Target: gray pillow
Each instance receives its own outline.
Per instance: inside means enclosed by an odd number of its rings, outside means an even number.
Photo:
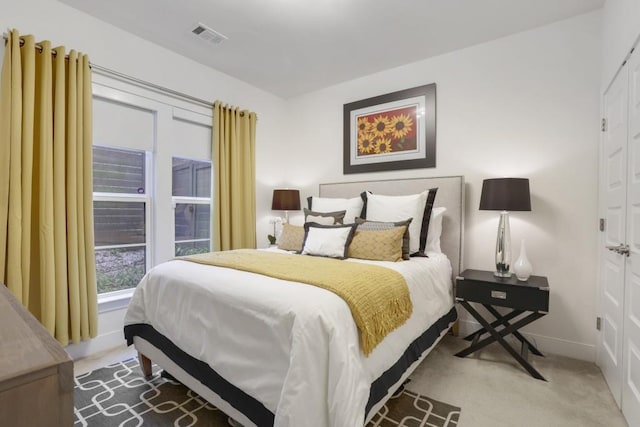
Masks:
[[[376,221],[372,221],[357,217],[356,217],[355,221],[359,228],[357,229],[369,231],[377,231],[386,230],[401,226],[405,226],[407,227],[403,235],[402,250],[402,260],[410,260],[410,244],[409,225],[413,218],[402,221],[392,222]]]
[[[313,222],[325,225],[343,224],[343,221],[346,214],[346,210],[331,212],[318,212],[305,208],[304,207],[305,223],[309,222]]]

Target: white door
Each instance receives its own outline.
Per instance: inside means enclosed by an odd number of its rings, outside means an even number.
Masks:
[[[626,260],[626,272],[625,295],[623,355],[622,410],[629,425],[635,426],[640,425],[640,62],[639,55],[631,55],[628,62],[629,93],[628,114],[628,146],[627,150],[628,160],[627,187],[627,222],[626,241],[630,248],[630,255]]]
[[[601,211],[607,221],[600,246],[601,253],[600,280],[601,331],[598,344],[598,363],[618,405],[621,404],[623,350],[623,312],[626,256],[606,248],[624,245],[626,241],[627,145],[628,76],[627,67],[623,68],[604,95],[604,116],[607,124],[603,142],[601,157]]]

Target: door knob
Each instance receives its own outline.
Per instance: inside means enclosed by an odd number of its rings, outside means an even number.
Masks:
[[[606,249],[617,253],[629,257],[630,253],[630,247],[627,245],[621,244],[617,246],[606,246]]]
[[[626,255],[628,258],[630,255],[630,248],[628,245],[624,245],[624,247],[620,248],[618,252],[619,253],[622,255]]]

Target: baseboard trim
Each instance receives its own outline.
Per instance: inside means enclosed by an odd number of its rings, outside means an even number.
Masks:
[[[122,330],[116,330],[96,337],[90,340],[75,344],[68,345],[65,349],[71,358],[75,360],[86,357],[121,346],[125,343],[124,336]]]
[[[595,363],[596,359],[596,347],[595,345],[576,342],[559,338],[546,336],[522,331],[520,332],[526,337],[543,352],[554,354]],[[478,322],[466,319],[459,319],[460,329],[460,336],[466,336],[482,326]]]

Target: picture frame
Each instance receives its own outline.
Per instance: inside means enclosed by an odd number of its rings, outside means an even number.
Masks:
[[[343,153],[343,174],[424,168],[436,167],[436,83],[426,85],[398,91],[344,104],[343,121],[344,130]]]

